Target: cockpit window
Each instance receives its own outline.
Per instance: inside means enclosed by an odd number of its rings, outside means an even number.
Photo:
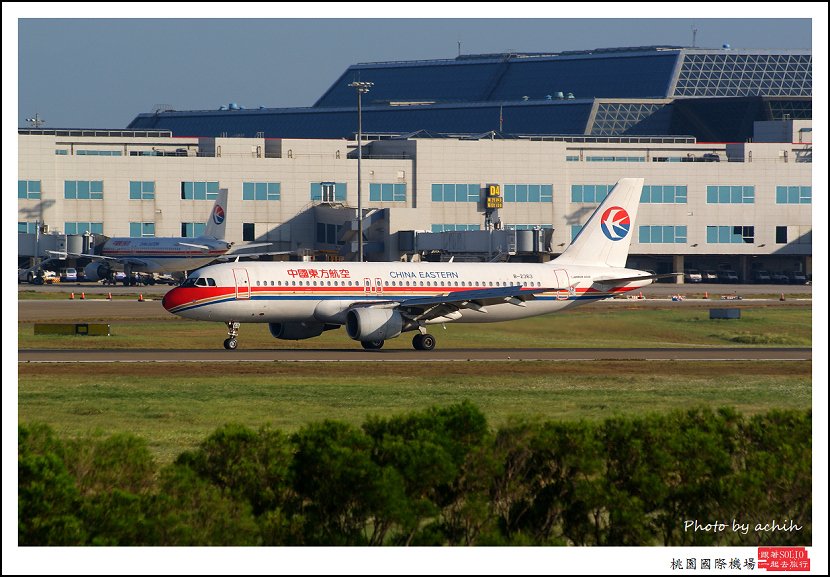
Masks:
[[[189,277],[182,283],[181,287],[192,287],[217,286],[215,280],[211,278],[203,277]]]

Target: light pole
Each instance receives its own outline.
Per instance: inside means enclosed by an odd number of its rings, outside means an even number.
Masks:
[[[358,156],[358,163],[357,167],[358,175],[357,183],[358,219],[358,253],[359,262],[364,262],[363,239],[363,224],[362,201],[361,165],[362,155],[362,113],[361,100],[362,94],[367,93],[374,83],[370,82],[353,81],[349,86],[355,88],[358,96],[358,136],[357,140]]]

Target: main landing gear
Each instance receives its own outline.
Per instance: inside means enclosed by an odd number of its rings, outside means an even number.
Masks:
[[[238,344],[237,338],[240,326],[240,322],[227,322],[228,329],[228,333],[229,337],[224,342],[224,348],[228,350],[234,350],[237,348]]]
[[[419,333],[413,337],[412,343],[414,348],[417,350],[429,351],[433,350],[436,344],[436,340],[434,336],[430,334],[426,333],[422,334]]]

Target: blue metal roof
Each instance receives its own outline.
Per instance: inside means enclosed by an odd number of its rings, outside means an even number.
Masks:
[[[511,103],[468,103],[464,104],[396,107],[384,106],[368,106],[363,108],[362,125],[364,132],[412,132],[419,131],[479,133],[491,130],[515,134],[584,134],[593,102],[589,100],[567,100]],[[220,135],[253,137],[260,133],[269,138],[352,138],[358,129],[355,108],[321,109],[304,108],[300,109],[275,109],[173,112],[139,114],[130,125],[131,129],[165,128],[180,136],[216,136]]]
[[[469,102],[502,100],[521,100],[524,95],[532,99],[542,99],[557,92],[571,93],[577,98],[607,97],[628,98],[651,98],[667,96],[676,64],[681,53],[677,50],[590,54],[530,56],[508,54],[480,59],[464,58],[449,60],[361,64],[351,66],[313,106],[322,107],[355,106],[356,93],[348,84],[354,80],[370,81],[375,84],[364,98],[366,102],[386,103],[392,101]]]
[[[352,138],[356,132],[356,91],[348,85],[355,80],[375,83],[363,97],[363,129],[368,132],[389,132],[481,133],[494,130],[503,134],[693,135],[703,139],[744,140],[751,136],[752,121],[783,117],[811,118],[812,59],[810,50],[776,51],[758,50],[732,51],[671,47],[636,47],[547,54],[502,54],[468,55],[448,60],[354,64],[346,70],[313,107],[286,109],[231,109],[181,112],[162,111],[137,115],[128,129],[168,129],[178,136],[256,136],[260,133],[273,138]],[[745,96],[746,100],[714,105],[718,99],[727,100]],[[706,99],[701,106],[682,104],[686,100]],[[596,100],[600,99],[591,126],[587,124]]]

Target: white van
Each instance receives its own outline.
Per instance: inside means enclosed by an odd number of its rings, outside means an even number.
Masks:
[[[73,282],[78,280],[77,275],[77,269],[69,267],[71,268],[65,268],[60,271],[60,276],[61,282]]]

